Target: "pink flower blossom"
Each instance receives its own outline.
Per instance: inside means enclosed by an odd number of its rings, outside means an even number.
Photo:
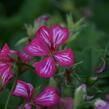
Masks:
[[[59,96],[57,94],[57,90],[55,88],[51,87],[46,87],[46,89],[40,93],[36,98],[35,96],[35,104],[39,104],[40,105],[49,107],[50,106],[58,104],[59,100]]]
[[[51,87],[49,87],[49,86],[45,88],[45,90],[41,92],[38,96],[34,97],[34,95],[35,91],[33,86],[29,83],[24,82],[20,80],[17,80],[17,84],[12,94],[12,95],[21,97],[26,99],[27,100],[26,104],[28,107],[29,108],[25,108],[28,109],[32,109],[30,108],[29,107],[33,107],[29,104],[33,104],[34,103],[36,107],[39,105],[44,106],[48,106],[46,107],[51,106],[57,104],[59,101],[59,97],[55,88]],[[18,109],[20,109],[19,107]],[[24,105],[23,106],[24,108]]]
[[[5,44],[0,52],[0,90],[2,90],[9,82],[13,77],[12,68],[13,65],[12,64],[13,60],[10,58],[10,54],[11,54],[10,50],[7,44]]]
[[[68,39],[69,33],[67,28],[59,26],[60,25],[53,25],[49,30],[49,28],[45,26],[41,26],[39,30],[38,30],[36,34],[36,38],[33,39],[31,43],[24,48],[24,51],[28,53],[29,55],[34,56],[45,56],[47,57],[43,60],[39,62],[34,63],[34,65],[33,65],[35,69],[36,73],[42,77],[48,78],[53,76],[56,71],[56,63],[57,63],[61,66],[72,66],[74,63],[74,55],[72,51],[72,49],[68,49],[60,51],[58,51],[59,46],[65,43],[66,40]]]
[[[34,91],[34,87],[29,83],[26,83],[20,80],[17,80],[17,84],[15,89],[13,93],[12,94],[12,95],[17,96],[19,96],[23,98],[27,99],[27,101],[31,101],[33,95],[35,90]]]
[[[95,103],[95,109],[109,109],[109,104],[105,101],[99,99],[99,101],[98,99]]]

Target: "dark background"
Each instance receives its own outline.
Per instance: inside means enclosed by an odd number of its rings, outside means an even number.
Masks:
[[[24,33],[24,24],[26,23],[30,23],[39,16],[45,14],[49,14],[52,16],[58,16],[65,20],[65,18],[66,14],[71,13],[72,13],[75,19],[76,20],[78,20],[82,17],[86,17],[85,18],[92,23],[97,27],[98,31],[103,32],[104,35],[104,39],[106,42],[109,36],[108,34],[109,30],[109,0],[8,0],[0,0],[0,45],[4,43],[5,42],[10,42],[11,37],[20,37],[18,34],[22,33],[22,30]]]

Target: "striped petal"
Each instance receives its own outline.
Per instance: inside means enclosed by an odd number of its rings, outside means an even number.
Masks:
[[[3,57],[10,55],[10,50],[7,44],[5,44],[0,52],[0,56],[4,56]]]
[[[8,67],[7,63],[1,62],[0,60],[0,72],[1,72]]]
[[[40,39],[36,38],[34,39],[33,39],[31,43],[24,48],[24,51],[30,55],[33,56],[44,56],[48,55],[48,50],[45,45],[45,43],[43,43]]]
[[[16,53],[22,62],[26,63],[30,61],[31,60],[31,56],[30,56],[27,54],[26,53],[17,51]]]
[[[67,28],[62,27],[58,25],[53,25],[50,30],[50,34],[52,37],[52,42],[53,48],[57,48],[67,40],[68,38],[69,33]]]
[[[6,66],[1,69],[0,70],[0,82],[3,89],[10,81],[13,77],[13,75],[11,67],[7,65],[8,66]]]
[[[47,106],[47,107],[55,105],[59,103],[60,98],[57,93],[57,90],[55,88],[51,87],[46,87],[46,89],[38,95],[35,99],[35,103],[43,106]]]
[[[65,49],[67,50],[60,51],[55,54],[55,56],[54,56],[58,63],[62,66],[70,66],[74,64],[74,55],[72,51],[72,49]]]
[[[50,43],[51,39],[51,38],[49,34],[49,30],[48,27],[44,26],[41,26],[37,32],[36,35],[36,37],[41,39],[43,41],[49,46],[47,47],[51,47],[51,41]]]
[[[33,63],[35,64],[33,65],[37,74],[42,77],[47,78],[52,77],[54,74],[56,70],[54,59],[51,57],[47,57],[49,58],[46,58],[40,62]]]
[[[34,87],[29,83],[23,82],[25,81],[17,80],[17,84],[12,94],[12,95],[22,97],[28,100],[31,100],[31,98],[34,92]]]

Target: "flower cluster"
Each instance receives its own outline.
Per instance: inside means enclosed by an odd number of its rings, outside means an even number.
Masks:
[[[7,44],[4,45],[0,51],[0,92],[4,90],[10,81],[13,79],[13,84],[7,100],[6,101],[4,108],[5,109],[11,108],[12,107],[8,107],[10,98],[11,96],[15,96],[19,97],[25,101],[19,105],[18,105],[16,109],[59,109],[57,108],[64,109],[76,109],[85,108],[104,109],[109,109],[109,96],[107,96],[107,100],[97,99],[96,98],[96,93],[92,93],[93,91],[90,93],[91,95],[88,96],[87,91],[87,86],[95,86],[99,87],[94,83],[101,77],[88,77],[83,75],[83,77],[87,77],[85,80],[81,79],[78,74],[72,75],[73,72],[79,72],[79,70],[74,67],[81,63],[78,63],[74,65],[74,54],[71,48],[66,48],[68,47],[64,44],[70,43],[74,39],[73,38],[69,36],[74,36],[77,30],[76,30],[72,32],[72,30],[69,31],[70,27],[69,28],[69,23],[73,24],[73,28],[75,27],[79,27],[80,20],[78,24],[78,22],[74,25],[75,24],[69,20],[71,20],[70,16],[67,20],[68,28],[64,27],[58,24],[54,24],[50,27],[46,26],[48,20],[49,20],[50,16],[46,15],[42,16],[41,16],[37,19],[35,21],[33,25],[25,25],[27,32],[28,37],[24,37],[26,38],[19,40],[16,45],[18,45],[26,43],[22,49],[22,51],[15,50],[11,50]],[[25,82],[28,78],[24,78],[24,80],[18,78],[22,75],[20,74],[27,71],[29,73],[31,72],[35,72],[35,76],[40,79],[47,82],[42,86],[42,84],[35,87],[32,84],[32,82],[29,83]],[[97,73],[101,73],[105,71],[103,70],[107,70],[106,67],[107,64],[105,58],[101,58],[103,62],[103,64],[94,71]],[[73,95],[72,92],[71,88],[76,88]],[[46,86],[43,86],[46,84],[50,84]],[[74,32],[74,35],[71,34]],[[59,87],[60,85],[60,88],[56,88]],[[87,104],[88,102],[88,105],[84,105]],[[38,76],[36,76],[37,73]],[[34,38],[32,37],[35,36]],[[85,72],[85,67],[84,70]],[[57,71],[62,71],[60,72]],[[31,76],[32,78],[32,73]],[[71,86],[74,85],[73,87]],[[74,97],[73,99],[72,96]]]
[[[13,65],[13,61],[10,56],[11,55],[11,51],[6,43],[1,50],[0,53],[0,91],[5,88],[5,87],[13,77],[13,73],[12,69]]]
[[[36,108],[40,106],[44,106],[48,107],[56,104],[59,102],[59,96],[57,90],[54,88],[49,86],[45,88],[45,90],[43,91],[38,95],[34,97],[35,91],[34,87],[29,83],[23,82],[25,81],[17,80],[17,84],[12,94],[12,95],[21,97],[26,99],[26,103],[25,103],[17,108],[20,109],[23,107],[25,107],[27,109],[32,109],[32,106],[35,106]]]
[[[28,65],[28,63],[32,61],[32,57],[37,56],[41,57],[45,57],[44,59],[39,62],[35,62],[33,65],[34,69],[35,67],[35,72],[41,77],[48,78],[53,77],[56,71],[56,66],[57,68],[58,64],[63,67],[69,67],[73,65],[74,63],[74,55],[72,51],[72,49],[66,49],[59,51],[58,50],[59,46],[65,43],[69,37],[69,33],[68,29],[59,25],[54,25],[50,28],[49,28],[46,26],[40,26],[40,27],[36,33],[36,35],[34,39],[24,48],[24,52],[22,52],[15,50],[10,50],[10,49],[6,43],[3,48],[0,51],[0,90],[3,90],[8,83],[9,83],[12,78],[15,78],[16,73],[13,73],[13,66],[17,63],[24,63]],[[26,109],[32,109],[32,107],[38,108],[41,109],[41,107],[50,107],[55,105],[59,103],[60,99],[59,94],[56,88],[50,87],[52,86],[47,86],[43,91],[36,96],[35,93],[35,88],[29,83],[27,83],[21,80],[17,80],[15,88],[12,93],[13,96],[18,96],[23,98],[27,101],[26,102],[20,105],[17,109],[25,108]],[[38,21],[42,19],[48,20],[45,18],[47,17],[41,17]],[[15,57],[11,56],[14,55],[15,55]]]
[[[31,57],[25,53],[19,52],[20,51],[11,50],[6,43],[1,50],[0,53],[0,91],[4,89],[5,87],[10,81],[14,76],[13,69],[13,67],[16,61],[16,59],[11,57],[14,53],[17,57],[17,58],[21,60],[21,62],[25,63],[29,61],[30,61]]]
[[[40,62],[36,62],[32,65],[35,71],[40,77],[45,78],[49,78],[53,77],[55,73],[58,66],[59,65],[62,67],[71,67],[74,63],[74,55],[72,51],[73,50],[69,48],[65,50],[64,47],[60,47],[64,50],[62,50],[59,48],[61,45],[66,43],[69,37],[69,32],[67,28],[66,27],[62,27],[59,25],[55,24],[53,25],[49,28],[43,24],[49,20],[50,16],[46,15],[42,15],[44,16],[41,16],[37,19],[35,21],[36,26],[40,27],[37,29],[35,38],[32,39],[31,42],[24,47],[24,52],[21,52],[17,50],[11,50],[6,43],[0,51],[0,91],[3,90],[10,81],[12,78],[16,78],[16,74],[14,70],[14,66],[16,66],[21,69],[20,67],[24,67],[23,65],[24,64],[25,65],[29,65],[29,63],[33,63],[33,58],[36,56],[40,57],[41,61]],[[37,95],[36,96],[35,89],[32,84],[24,82],[24,81],[18,79],[14,88],[11,93],[12,93],[13,96],[17,96],[25,99],[26,102],[20,105],[17,109],[25,108],[26,109],[32,109],[33,107],[39,109],[40,109],[43,107],[47,107],[51,108],[55,105],[60,104],[62,100],[60,99],[58,89],[50,86],[45,87],[45,88],[42,92]],[[22,64],[20,66],[18,65],[21,64]],[[14,54],[14,58],[13,56]]]

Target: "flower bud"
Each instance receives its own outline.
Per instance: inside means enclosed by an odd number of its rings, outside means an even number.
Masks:
[[[74,109],[79,109],[77,108],[81,107],[82,103],[83,104],[86,94],[86,86],[87,85],[83,84],[77,88],[75,92],[74,99]]]

